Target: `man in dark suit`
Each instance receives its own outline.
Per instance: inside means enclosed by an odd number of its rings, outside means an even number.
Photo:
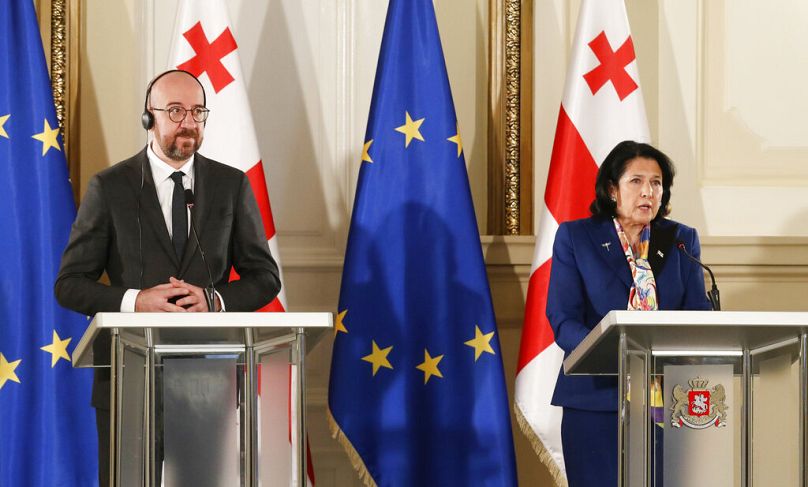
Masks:
[[[209,312],[204,289],[210,281],[195,238],[189,238],[190,224],[184,193],[189,188],[195,193],[194,220],[216,289],[215,311],[254,311],[269,303],[281,289],[278,268],[269,251],[259,211],[247,177],[239,170],[206,158],[197,152],[202,142],[207,115],[204,88],[191,73],[174,70],[159,75],[148,85],[142,123],[154,139],[139,153],[97,174],[90,182],[74,223],[55,285],[56,298],[61,305],[87,315],[103,312]],[[108,367],[96,370],[92,401],[96,409],[99,438],[99,476],[104,486],[108,479],[110,382]],[[95,353],[96,363],[109,363],[111,339],[107,336],[96,341]],[[228,283],[231,268],[235,268],[241,279]],[[97,281],[106,271],[109,285]]]

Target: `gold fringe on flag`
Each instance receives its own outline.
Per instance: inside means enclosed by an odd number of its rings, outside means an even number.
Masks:
[[[514,411],[517,422],[522,432],[528,439],[535,452],[538,456],[541,462],[545,465],[552,477],[557,487],[568,487],[566,476],[561,471],[556,463],[554,462],[550,453],[545,447],[528,422],[518,405],[514,402]]]
[[[341,429],[330,411],[330,408],[326,408],[327,419],[332,436],[335,439],[343,446],[353,466],[366,487],[377,487],[376,483],[369,472],[360,456],[353,446],[350,441]]]

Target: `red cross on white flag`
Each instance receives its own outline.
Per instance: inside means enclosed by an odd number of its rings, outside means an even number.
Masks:
[[[206,74],[217,94],[234,80],[233,76],[222,63],[222,59],[237,48],[236,41],[229,28],[225,28],[213,42],[209,42],[200,21],[184,32],[183,36],[194,51],[194,56],[176,67],[188,71],[199,77],[202,73]]]
[[[606,156],[616,144],[624,140],[649,141],[648,127],[631,36],[623,0],[583,0],[580,11],[554,143],[529,284],[515,388],[515,408],[520,425],[559,485],[567,485],[561,438],[562,408],[550,405],[564,353],[554,341],[554,335],[545,314],[545,310],[552,257],[552,247],[558,226],[561,222],[590,216],[588,208],[594,197],[595,180],[598,168]]]
[[[247,174],[261,213],[268,245],[281,270],[277,239],[262,162],[238,52],[238,47],[225,2],[221,0],[182,0],[178,8],[168,68],[186,70],[197,76],[205,88],[207,106],[211,111],[205,127],[204,141],[199,151],[207,157],[240,169]],[[266,382],[288,388],[287,394],[264,394],[261,398],[263,405],[260,409],[264,412],[259,419],[263,431],[271,431],[279,433],[260,437],[265,452],[259,452],[259,465],[274,472],[272,486],[297,485],[296,470],[290,463],[294,419],[289,405],[290,397],[295,397],[294,381],[289,380],[293,371],[286,362],[283,366],[267,363],[261,372]],[[285,311],[287,306],[283,287],[277,298],[261,311]],[[308,462],[308,485],[315,484],[310,454]]]

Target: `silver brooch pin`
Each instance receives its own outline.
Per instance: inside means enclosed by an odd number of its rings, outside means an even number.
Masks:
[[[605,242],[601,245],[608,251],[610,251],[610,248],[611,242]]]
[[[657,250],[657,254],[660,258],[664,258],[664,254],[661,250]]]

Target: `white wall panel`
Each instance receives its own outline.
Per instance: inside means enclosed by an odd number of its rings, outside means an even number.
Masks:
[[[729,2],[724,0],[704,3],[704,131],[711,135],[705,138],[705,180],[733,180],[760,185],[792,185],[794,177],[808,183],[808,117],[808,97],[804,96],[805,75],[808,70],[808,29],[808,3],[797,0],[779,0],[765,3],[752,0],[737,0]]]
[[[808,99],[800,93],[808,68],[808,51],[800,48],[808,39],[804,26],[808,21],[808,4],[795,0],[781,0],[763,3],[750,0],[726,1],[662,0],[658,19],[647,18],[647,22],[658,22],[658,99],[647,100],[649,105],[658,105],[658,132],[652,137],[676,162],[678,171],[673,197],[674,217],[695,226],[705,235],[748,236],[808,236],[808,164],[808,122],[805,117]]]
[[[534,107],[533,139],[534,145],[534,228],[539,228],[545,189],[557,123],[564,87],[567,63],[575,25],[570,23],[569,4],[564,0],[534,2],[534,43],[533,47],[535,72],[533,79]]]
[[[78,86],[82,116],[78,119],[80,139],[79,143],[81,172],[81,195],[93,175],[112,164],[130,156],[141,148],[143,143],[143,133],[139,120],[143,102],[141,83],[135,74],[140,68],[138,63],[143,45],[139,40],[143,37],[141,13],[135,0],[111,2],[93,2],[91,8],[84,9],[81,48],[80,82]]]

